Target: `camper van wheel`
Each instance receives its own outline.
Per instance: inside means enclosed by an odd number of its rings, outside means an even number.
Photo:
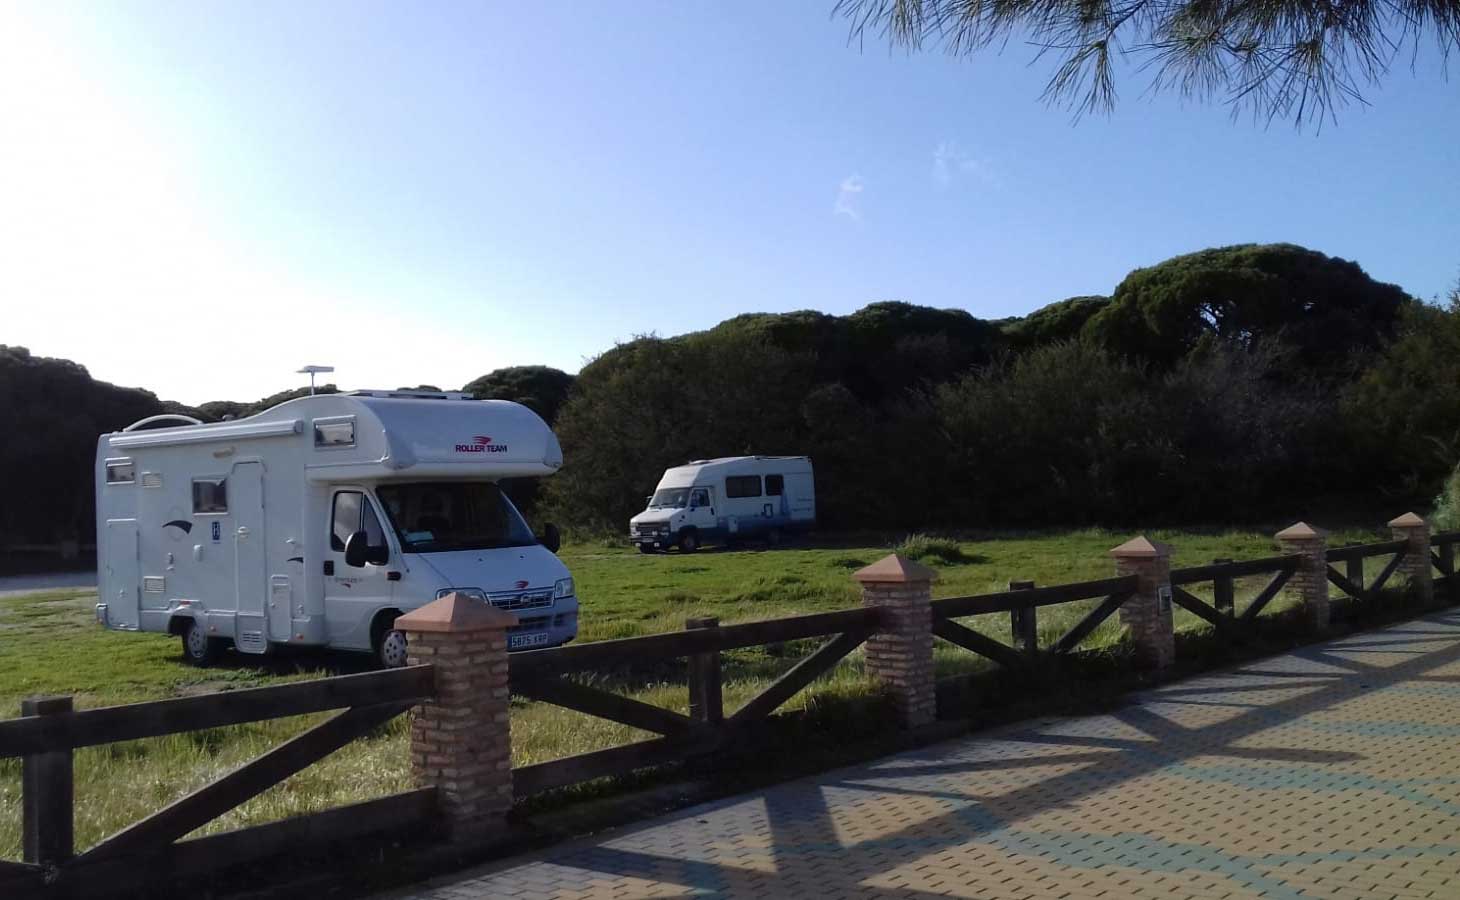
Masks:
[[[407,643],[405,633],[390,627],[398,613],[383,615],[377,617],[372,637],[372,644],[376,660],[382,668],[397,668],[407,665]]]
[[[699,538],[696,530],[692,528],[686,528],[680,532],[678,543],[680,550],[687,553],[697,551],[700,546]]]
[[[188,620],[183,626],[180,634],[184,658],[190,664],[201,667],[211,664],[217,656],[220,642],[216,639],[209,637],[200,625],[195,620]]]

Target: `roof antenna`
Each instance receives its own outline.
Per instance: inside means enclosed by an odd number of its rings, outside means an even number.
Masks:
[[[315,378],[317,373],[333,373],[335,370],[333,366],[315,365],[305,365],[301,369],[297,370],[296,374],[308,374],[310,377],[310,396],[315,395]]]

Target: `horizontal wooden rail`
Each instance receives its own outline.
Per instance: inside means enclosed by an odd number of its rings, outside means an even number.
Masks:
[[[408,701],[348,709],[279,745],[218,779],[186,795],[155,813],[114,834],[79,857],[82,862],[144,853],[149,849],[172,843],[393,718],[414,705]]]
[[[1097,598],[1132,593],[1137,587],[1137,577],[1132,575],[1100,580],[1009,591],[982,595],[935,599],[931,604],[935,617],[954,618],[1050,605],[1084,599]]]
[[[833,635],[853,631],[875,630],[880,618],[879,610],[869,607],[772,619],[763,621],[580,644],[545,650],[519,652],[509,657],[512,678],[530,675],[560,674],[640,662],[674,658],[798,639]]]
[[[1402,552],[1407,547],[1407,543],[1404,539],[1394,541],[1380,542],[1333,548],[1329,548],[1326,552],[1326,558],[1330,561],[1338,561],[1359,558],[1364,558]]]
[[[1177,569],[1171,570],[1171,585],[1183,585],[1212,580],[1219,577],[1238,577],[1270,573],[1296,568],[1302,560],[1301,555],[1282,555],[1249,560],[1244,560]]]
[[[725,732],[720,729],[703,729],[681,736],[657,738],[513,769],[513,792],[516,799],[602,777],[623,775],[640,768],[682,762],[687,758],[712,751],[719,745]]]
[[[1432,546],[1438,546],[1456,544],[1460,544],[1460,531],[1452,531],[1450,532],[1438,532],[1431,535],[1430,542]]]
[[[315,853],[334,847],[359,855],[362,841],[396,841],[431,836],[436,829],[437,793],[435,788],[423,788],[253,826],[158,846],[142,860],[132,856],[70,862],[50,872],[50,890],[66,897],[113,896],[124,891],[136,891],[170,879],[209,876],[225,868],[286,854]],[[0,864],[0,887],[6,897],[46,896],[47,872],[40,867]]]
[[[434,669],[426,665],[278,685],[49,715],[0,720],[0,758],[117,742],[350,707],[420,700],[434,695]]]

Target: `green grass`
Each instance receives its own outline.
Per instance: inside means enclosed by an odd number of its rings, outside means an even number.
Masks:
[[[851,607],[860,603],[852,572],[898,548],[938,570],[935,597],[1003,591],[1010,580],[1033,580],[1042,585],[1109,577],[1114,571],[1107,551],[1131,535],[1085,529],[1072,532],[1002,536],[911,535],[901,542],[864,538],[800,547],[646,555],[604,543],[567,545],[560,554],[574,574],[582,602],[580,641],[621,638],[681,629],[688,617],[713,615],[728,623]],[[363,668],[363,658],[349,655],[302,655],[256,660],[229,655],[223,664],[201,671],[182,664],[174,638],[103,631],[91,619],[94,595],[62,590],[0,600],[0,715],[16,715],[22,696],[70,693],[81,708],[275,683]],[[76,753],[77,845],[84,848],[320,720],[309,716],[81,750]],[[206,827],[200,834],[265,821],[404,789],[408,784],[405,719],[398,719],[372,737],[356,742]],[[513,751],[516,764],[529,764],[649,737],[630,728],[545,704],[513,702]],[[881,727],[866,714],[873,691],[858,652],[785,706],[806,712],[804,740],[836,743]],[[811,650],[815,640],[725,653],[725,705],[731,711]],[[1274,554],[1276,547],[1264,531],[1152,532],[1175,546],[1175,565],[1204,564],[1217,557],[1250,558]],[[687,708],[683,661],[663,661],[594,677],[606,687],[682,712]],[[0,760],[0,859],[19,857],[19,760]],[[1039,609],[1041,643],[1052,643],[1098,600]],[[990,668],[981,658],[939,642],[935,658],[940,675],[976,675]],[[1114,617],[1088,638],[1086,648],[1114,648],[1121,634]],[[963,620],[972,627],[1008,642],[1008,616]],[[1238,608],[1267,582],[1260,576],[1238,581]],[[1197,633],[1207,625],[1178,608],[1177,631]],[[1348,531],[1332,535],[1332,543],[1386,537],[1372,532]],[[1285,602],[1278,600],[1268,610],[1280,615]]]

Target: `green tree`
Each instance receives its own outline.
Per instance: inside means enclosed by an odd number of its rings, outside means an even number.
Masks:
[[[119,387],[92,379],[85,368],[68,360],[32,356],[26,348],[0,345],[0,441],[0,544],[93,539],[95,533],[93,468],[98,436],[164,411],[164,406],[151,392]]]
[[[1304,368],[1333,375],[1351,363],[1355,354],[1374,352],[1391,332],[1401,309],[1410,299],[1399,287],[1372,280],[1357,264],[1290,244],[1248,245],[1209,249],[1176,257],[1151,267],[1133,270],[1116,289],[1110,304],[1091,318],[1082,333],[1112,351],[1169,367],[1204,344],[1215,342],[1248,348],[1265,339],[1277,339],[1297,349],[1296,363]]]
[[[1456,286],[1446,307],[1415,303],[1406,306],[1398,329],[1379,357],[1343,393],[1343,414],[1349,430],[1350,457],[1367,478],[1380,477],[1387,487],[1407,495],[1429,494],[1460,459],[1460,382],[1460,286]]]
[[[467,384],[462,390],[481,399],[501,399],[521,403],[540,415],[549,425],[553,423],[574,382],[574,377],[558,369],[539,365],[499,368]]]
[[[1110,304],[1110,298],[1102,296],[1078,296],[1050,304],[1035,311],[1024,317],[1007,320],[1000,325],[1001,330],[1009,339],[1015,348],[1023,350],[1078,337],[1087,322]]]
[[[1115,62],[1125,57],[1154,72],[1152,89],[1176,91],[1182,96],[1249,106],[1259,117],[1290,117],[1299,123],[1323,117],[1350,100],[1361,100],[1362,88],[1378,84],[1407,47],[1417,49],[1422,39],[1433,38],[1443,54],[1460,47],[1460,4],[1453,0],[1403,0],[1383,4],[1369,0],[1256,0],[1240,3],[1063,0],[838,0],[834,11],[850,23],[852,39],[860,44],[868,34],[909,50],[936,48],[964,56],[1013,40],[1028,41],[1056,60],[1045,98],[1083,112],[1112,109],[1116,96]]]

